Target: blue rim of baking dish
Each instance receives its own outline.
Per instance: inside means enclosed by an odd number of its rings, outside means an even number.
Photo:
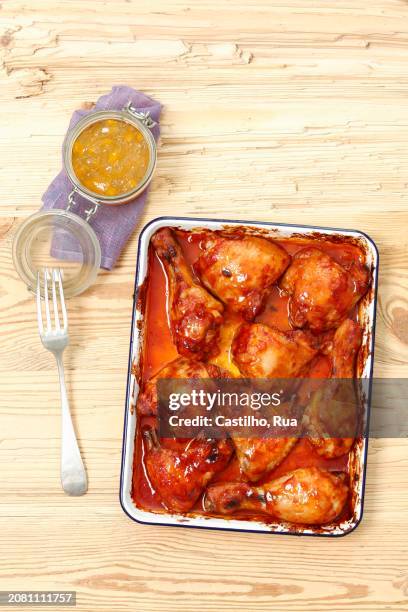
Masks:
[[[371,359],[368,381],[367,414],[367,433],[369,431],[371,408],[375,342],[378,287],[378,274],[380,257],[376,243],[367,233],[354,229],[336,228],[324,226],[316,226],[260,221],[222,219],[194,217],[160,216],[149,221],[140,231],[138,242],[133,296],[130,340],[125,403],[124,422],[122,441],[121,472],[119,486],[119,499],[123,512],[133,521],[140,524],[165,527],[174,527],[233,532],[280,535],[285,536],[298,536],[330,538],[339,538],[348,535],[357,529],[362,520],[364,512],[365,491],[369,434],[365,438],[361,490],[361,510],[359,518],[353,526],[342,533],[313,533],[259,530],[242,528],[220,527],[179,523],[170,523],[137,519],[128,512],[122,499],[126,450],[126,437],[128,425],[129,399],[132,363],[136,308],[139,290],[138,284],[140,265],[141,240],[146,230],[152,225],[160,221],[191,221],[199,223],[207,222],[225,224],[257,225],[321,231],[328,231],[349,234],[356,233],[366,238],[373,248],[376,254],[376,264],[373,276],[373,323],[371,331],[370,351]]]

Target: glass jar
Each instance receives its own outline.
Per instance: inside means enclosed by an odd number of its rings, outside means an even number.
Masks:
[[[96,209],[100,204],[111,205],[117,205],[126,203],[132,200],[143,192],[151,181],[156,164],[157,156],[157,147],[151,129],[156,123],[148,113],[140,113],[129,104],[120,111],[112,110],[92,112],[79,121],[66,136],[63,149],[63,161],[66,172],[73,186],[73,190],[70,196],[71,205],[74,201],[75,193],[92,202]],[[141,181],[131,190],[117,195],[109,196],[94,192],[81,183],[74,171],[72,158],[74,144],[81,133],[95,123],[108,119],[112,119],[130,124],[141,133],[147,145],[149,153],[149,160],[146,171]]]
[[[91,112],[78,122],[67,134],[63,147],[63,162],[68,177],[72,184],[73,188],[67,199],[67,206],[65,210],[53,209],[36,213],[25,220],[17,230],[13,243],[13,259],[16,270],[30,291],[35,291],[38,272],[42,272],[45,267],[58,267],[62,269],[65,296],[70,297],[84,291],[95,281],[101,262],[101,251],[98,239],[93,229],[88,223],[101,205],[118,205],[127,203],[142,193],[151,181],[156,164],[157,148],[151,129],[156,123],[149,114],[138,112],[130,103],[120,111],[112,110]],[[148,148],[149,158],[144,176],[134,188],[126,192],[111,196],[93,192],[79,181],[73,169],[73,148],[78,137],[89,126],[107,119],[114,119],[132,125],[140,132]],[[91,203],[85,213],[85,220],[70,209],[75,206],[76,193]],[[72,256],[67,259],[67,253],[71,251]]]
[[[94,282],[97,276],[101,261],[101,251],[98,239],[94,231],[86,221],[72,212],[54,209],[49,211],[41,211],[27,218],[19,227],[14,237],[13,244],[13,261],[18,274],[25,283],[30,291],[35,292],[38,272],[42,283],[44,268],[60,268],[63,273],[64,294],[68,298],[83,292]],[[59,249],[62,244],[66,247],[71,244],[75,251],[75,257],[68,259],[59,255]]]

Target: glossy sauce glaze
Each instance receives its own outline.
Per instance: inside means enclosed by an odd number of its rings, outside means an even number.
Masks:
[[[166,277],[161,263],[151,247],[149,253],[149,265],[145,298],[145,338],[149,338],[145,344],[141,357],[141,365],[138,373],[141,383],[147,380],[153,375],[166,363],[176,359],[178,355],[172,340],[167,310]],[[348,472],[348,454],[331,460],[318,455],[309,441],[303,437],[277,467],[262,477],[256,484],[261,485],[286,473],[301,467],[319,467],[331,471]],[[137,507],[149,511],[166,512],[159,497],[152,487],[146,474],[142,436],[144,429],[149,426],[154,426],[155,421],[154,417],[139,417],[136,435],[132,490],[132,497]],[[294,238],[275,241],[292,256],[299,250],[311,245],[316,246],[342,264],[354,262],[364,263],[364,255],[362,249],[355,244],[345,241],[328,241],[300,238]],[[275,327],[283,331],[292,329],[288,316],[288,297],[275,285],[267,300],[264,310],[255,320]],[[235,330],[244,321],[241,316],[226,310],[224,323],[221,330],[219,355],[209,361],[230,371],[232,375],[239,376],[239,371],[231,360],[231,343]],[[177,237],[189,264],[193,264],[200,255],[201,233],[190,233],[178,230]],[[214,476],[211,483],[247,481],[242,474],[235,454],[224,470]],[[330,363],[326,356],[318,353],[307,376],[321,378],[330,377]],[[258,520],[267,523],[274,522],[270,517],[252,512],[243,511],[223,518],[246,519]],[[164,440],[161,445],[182,450],[186,444],[184,440]],[[189,514],[198,515],[206,515],[200,498]],[[346,520],[350,515],[350,505],[346,504],[342,513],[337,521]],[[356,316],[355,310],[350,316]]]

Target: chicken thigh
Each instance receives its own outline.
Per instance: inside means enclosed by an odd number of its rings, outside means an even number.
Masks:
[[[156,415],[158,406],[157,387],[157,383],[159,379],[184,379],[192,381],[192,385],[197,379],[218,378],[223,378],[227,374],[214,364],[205,364],[201,362],[184,357],[180,357],[165,366],[145,383],[138,398],[137,407],[139,414],[146,416]]]
[[[161,228],[152,238],[152,243],[159,257],[163,264],[168,278],[169,296],[169,311],[172,335],[178,351],[182,355],[199,359],[205,359],[217,352],[217,342],[219,331],[219,327],[223,320],[222,312],[224,308],[222,304],[205,290],[193,276],[191,268],[187,264],[174,234],[169,228]]]
[[[290,257],[283,248],[269,240],[251,236],[223,237],[212,232],[202,241],[201,245],[203,252],[194,266],[195,270],[205,286],[229,307],[234,311],[240,313],[247,321],[252,321],[263,308],[267,290],[282,274],[289,264]]]
[[[306,365],[317,353],[317,349],[313,347],[313,339],[306,333],[302,331],[294,331],[284,332],[261,323],[245,323],[240,326],[233,340],[232,347],[233,361],[244,376],[256,378],[289,378],[296,377]]]
[[[254,481],[258,480],[267,472],[275,468],[289,453],[298,440],[296,437],[292,438],[243,438],[233,436],[233,442],[235,447],[238,460],[242,471],[249,480]]]
[[[299,328],[307,326],[316,334],[338,326],[347,316],[350,311],[365,293],[368,287],[368,270],[363,265],[356,263],[346,268],[339,264],[330,256],[317,248],[311,247],[300,250],[292,259],[292,263],[281,280],[279,285],[290,295],[289,306],[290,323]]]
[[[144,431],[145,451],[145,463],[149,479],[154,489],[159,495],[164,505],[168,510],[176,512],[186,512],[191,509],[206,486],[216,473],[224,469],[231,458],[232,448],[229,440],[205,440],[195,439],[190,441],[182,452],[161,446],[154,429],[149,428]]]
[[[348,488],[344,481],[342,476],[337,476],[327,471],[314,467],[297,469],[261,486],[252,486],[246,483],[230,483],[216,484],[209,487],[204,498],[203,503],[205,510],[218,514],[230,514],[241,511],[250,511],[266,513],[278,520],[283,520],[298,524],[321,525],[332,522],[341,512],[346,502],[348,494]]]

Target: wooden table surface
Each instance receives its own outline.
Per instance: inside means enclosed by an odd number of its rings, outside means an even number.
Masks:
[[[168,214],[312,224],[363,229],[378,243],[381,259],[375,374],[389,377],[408,376],[408,109],[408,2],[404,0],[230,0],[44,1],[5,0],[0,3],[0,94],[1,274],[0,305],[1,328],[0,525],[0,589],[77,590],[78,611],[192,612],[221,610],[295,612],[403,611],[408,609],[408,444],[406,440],[373,440],[370,445],[364,521],[354,533],[337,541],[145,526],[132,523],[119,507],[118,492],[131,309],[138,231],[149,219]],[[41,195],[60,167],[60,147],[72,111],[123,82],[144,91],[164,103],[158,165],[142,220],[112,273],[101,272],[91,290],[69,302],[71,342],[65,358],[72,409],[89,476],[89,494],[79,499],[63,495],[59,482],[59,389],[53,357],[42,348],[37,334],[34,303],[12,267],[11,240],[20,222],[39,207]]]

